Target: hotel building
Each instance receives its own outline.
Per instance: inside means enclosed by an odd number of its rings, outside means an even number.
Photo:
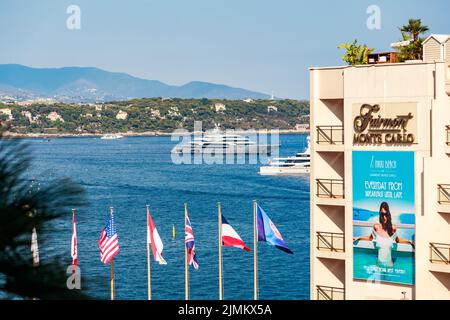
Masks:
[[[311,130],[311,201],[310,205],[311,241],[311,299],[350,299],[450,299],[450,35],[431,35],[424,43],[424,61],[393,62],[392,53],[371,59],[368,65],[310,68]],[[387,199],[390,204],[393,229],[386,231],[380,220],[385,218],[379,205]],[[409,199],[409,214],[399,212],[402,196]],[[367,208],[361,208],[365,196],[372,199],[380,198],[378,207],[374,206],[375,201],[367,201]],[[364,159],[366,154],[374,161],[368,166],[363,160],[353,163],[357,159]],[[368,237],[359,240],[361,230]],[[377,168],[377,162],[382,169],[373,171],[373,164]],[[410,154],[412,162],[397,159],[407,159]],[[379,241],[388,241],[387,248]],[[379,156],[385,160],[378,161]]]

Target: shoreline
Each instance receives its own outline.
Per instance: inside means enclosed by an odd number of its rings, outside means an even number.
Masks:
[[[9,132],[4,132],[3,137],[23,139],[34,138],[47,138],[45,139],[54,138],[98,138],[108,133],[85,133],[81,134],[67,133],[33,133],[21,134]],[[176,133],[178,134],[156,131],[148,131],[146,132],[132,132],[116,133],[126,137],[165,137],[174,135],[177,136],[182,136],[191,135],[195,132],[191,132],[184,134]],[[279,134],[308,134],[311,132],[308,130],[304,130],[300,131],[296,130],[284,129],[286,130],[278,130]],[[256,133],[269,133],[270,135],[270,130],[255,130]],[[239,130],[233,132],[237,134],[244,133],[244,134],[248,131]]]

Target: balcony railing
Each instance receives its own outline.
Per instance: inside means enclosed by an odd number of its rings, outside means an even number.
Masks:
[[[318,232],[317,233],[317,249],[320,250],[335,252],[345,252],[344,233],[319,232]]]
[[[325,198],[342,199],[344,198],[345,191],[344,188],[344,181],[341,179],[316,179],[317,189],[317,197]]]
[[[446,143],[449,147],[450,145],[450,125],[447,125],[446,128]]]
[[[441,204],[450,204],[450,184],[439,184],[438,187],[438,203]]]
[[[430,261],[433,263],[441,263],[449,265],[450,263],[450,244],[432,243],[430,243]]]
[[[320,144],[339,145],[343,145],[344,143],[344,127],[342,126],[317,126],[317,143]]]
[[[343,288],[332,287],[324,286],[317,286],[317,300],[345,300],[345,289]]]

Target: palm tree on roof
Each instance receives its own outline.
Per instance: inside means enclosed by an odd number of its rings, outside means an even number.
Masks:
[[[403,26],[399,28],[402,33],[405,33],[410,35],[410,39],[414,40],[415,41],[419,40],[420,35],[429,31],[429,27],[424,25],[422,25],[422,23],[421,19],[409,19],[408,24]]]

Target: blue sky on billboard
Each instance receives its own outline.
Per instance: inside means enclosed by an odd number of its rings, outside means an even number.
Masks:
[[[415,194],[414,181],[414,152],[372,152],[353,152],[353,165],[354,169],[353,180],[353,199],[354,207],[378,212],[381,202],[387,201],[394,216],[405,213],[414,213]],[[396,169],[386,169],[378,170],[370,167],[374,157],[376,161],[395,161],[396,165]],[[366,191],[392,191],[392,199],[373,197],[367,197]],[[394,190],[381,190],[376,187],[366,187],[366,183],[393,183],[399,185],[393,186]],[[396,197],[396,192],[401,192],[398,197]],[[401,183],[401,190],[399,188]]]

